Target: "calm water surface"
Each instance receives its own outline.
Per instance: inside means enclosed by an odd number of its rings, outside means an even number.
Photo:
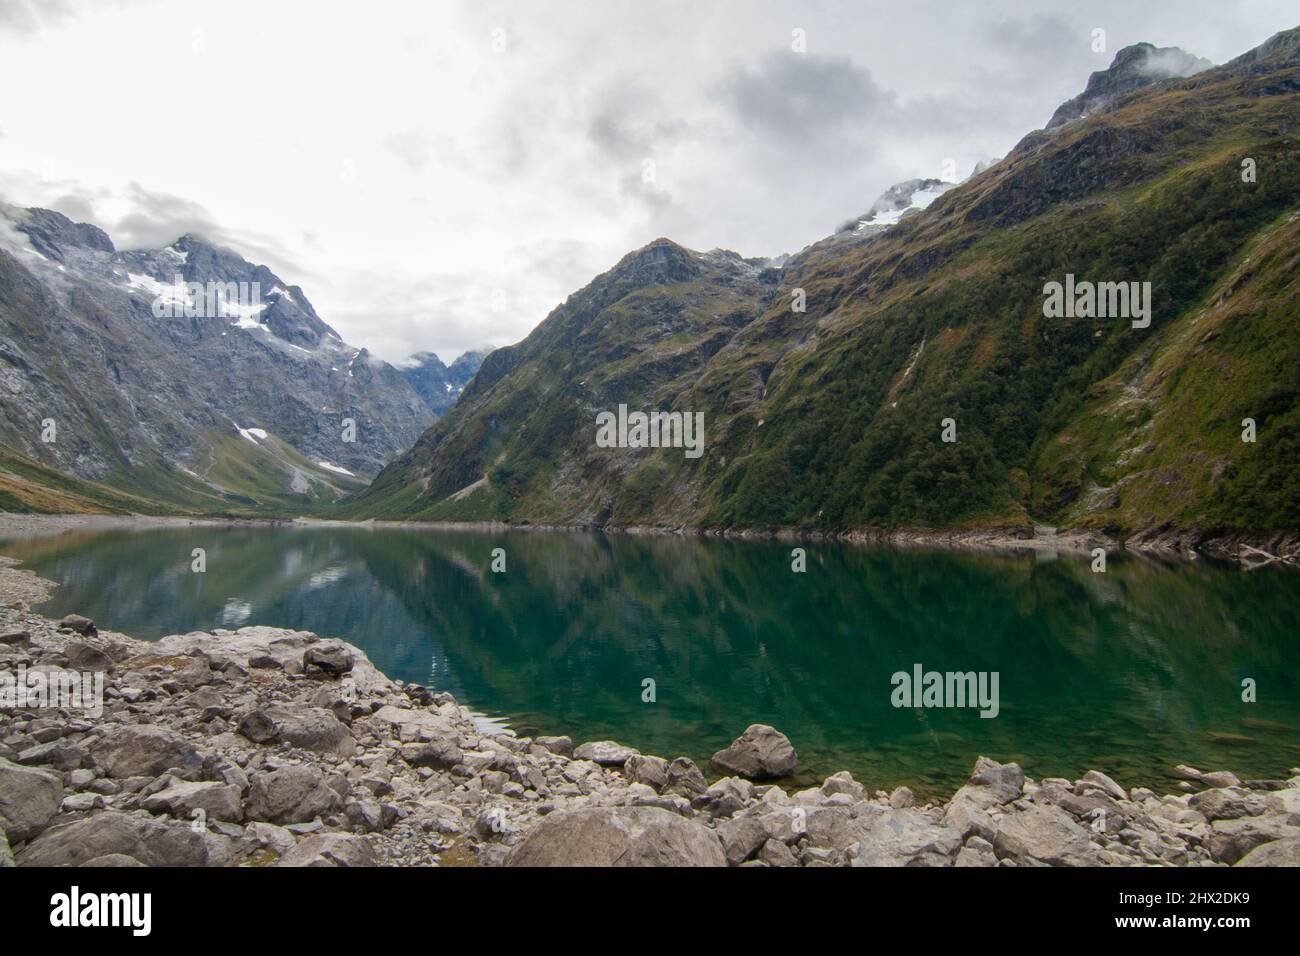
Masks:
[[[788,544],[550,533],[491,534],[347,528],[192,528],[86,531],[0,543],[0,550],[61,585],[43,614],[85,613],[107,627],[151,640],[169,633],[262,624],[309,630],[355,642],[388,675],[452,692],[463,703],[522,734],[567,733],[576,740],[612,738],[666,757],[686,754],[703,763],[752,722],[769,723],[788,733],[800,753],[799,777],[810,780],[846,767],[872,788],[908,784],[926,794],[944,794],[962,782],[978,754],[1018,760],[1032,776],[1076,775],[1089,768],[1105,769],[1125,784],[1174,785],[1171,768],[1180,763],[1275,778],[1300,762],[1300,574],[1267,568],[1248,573],[1232,568],[1113,559],[1106,574],[1093,574],[1086,560],[1064,556],[993,556],[818,544],[808,546],[808,572],[792,574]],[[983,720],[974,709],[894,708],[890,675],[918,663],[928,670],[1000,672],[1000,714]],[[207,573],[190,572],[190,553],[206,548]],[[1258,703],[1241,702],[1241,681],[1257,680]],[[506,573],[491,573],[491,550],[507,551]],[[657,702],[642,703],[643,679],[655,679]]]

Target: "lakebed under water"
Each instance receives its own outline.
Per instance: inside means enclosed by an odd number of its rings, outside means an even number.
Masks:
[[[309,630],[355,643],[389,676],[452,692],[462,703],[520,734],[569,734],[576,741],[610,738],[667,758],[687,754],[702,764],[752,722],[769,723],[788,734],[800,754],[799,778],[810,782],[845,768],[873,789],[906,784],[926,795],[947,795],[963,782],[978,754],[1020,762],[1031,776],[1077,776],[1087,769],[1103,769],[1123,784],[1173,788],[1179,762],[1256,777],[1283,777],[1300,759],[1300,574],[1277,567],[1246,572],[1234,567],[1113,556],[1104,574],[1076,555],[995,554],[808,542],[806,572],[791,571],[791,545],[773,542],[548,532],[497,533],[352,526],[232,527],[197,525],[83,530],[0,542],[0,551],[60,585],[41,614],[85,613],[105,627],[150,640],[170,633],[261,624]],[[925,671],[997,673],[997,716],[983,719],[978,707],[896,707],[894,675],[919,666]],[[1256,703],[1242,702],[1242,681],[1256,681]],[[206,572],[191,570],[194,548],[205,549]],[[495,548],[505,550],[505,573],[491,571]]]

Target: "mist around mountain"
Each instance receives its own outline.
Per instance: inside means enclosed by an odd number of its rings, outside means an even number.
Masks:
[[[344,513],[371,517],[709,529],[1029,529],[1043,523],[1144,539],[1172,536],[1201,541],[1229,535],[1294,532],[1300,508],[1299,336],[1294,321],[1300,224],[1300,28],[1216,68],[1186,53],[1140,44],[1124,49],[1040,130],[1027,134],[1009,155],[950,189],[916,180],[827,238],[780,262],[692,251],[664,238],[634,252],[556,309],[522,343],[492,352],[453,409],[385,470]],[[704,415],[705,452],[693,459],[676,447],[601,447],[597,417],[619,410]],[[1047,293],[1078,281],[1101,288],[1112,305],[1052,314]]]

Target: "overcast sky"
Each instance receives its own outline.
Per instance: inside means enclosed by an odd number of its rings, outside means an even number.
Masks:
[[[227,245],[303,287],[321,315],[348,340],[395,362],[417,350],[435,350],[447,361],[466,348],[517,342],[566,297],[633,249],[663,235],[694,249],[729,248],[751,257],[796,251],[865,209],[894,181],[941,174],[950,158],[962,179],[977,160],[1004,155],[1025,132],[1040,126],[1124,45],[1141,40],[1179,47],[1221,63],[1300,21],[1294,0],[1118,2],[717,0],[293,3],[270,0],[100,0],[91,3],[0,1],[0,199],[50,207],[105,228],[120,247],[163,245],[190,230]],[[1106,30],[1106,53],[1091,49],[1097,28]]]

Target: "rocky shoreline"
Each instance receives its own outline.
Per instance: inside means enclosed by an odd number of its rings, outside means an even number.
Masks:
[[[1300,532],[1257,533],[1189,531],[1150,531],[1123,540],[1094,530],[1003,528],[957,530],[859,529],[837,532],[791,529],[716,529],[691,526],[602,526],[581,523],[525,524],[484,521],[473,522],[381,520],[358,521],[308,517],[295,518],[116,515],[81,514],[45,515],[0,512],[0,536],[15,537],[43,536],[81,528],[96,529],[196,526],[233,527],[354,527],[490,533],[525,532],[570,532],[717,538],[740,540],[777,540],[791,543],[828,541],[910,548],[1001,553],[1053,552],[1087,556],[1095,548],[1164,560],[1193,561],[1206,557],[1251,568],[1274,562],[1294,567],[1300,562]]]
[[[1026,778],[1019,766],[980,758],[969,780],[948,802],[918,804],[908,787],[873,792],[843,771],[816,787],[790,793],[780,783],[798,762],[793,744],[774,729],[756,724],[712,760],[713,782],[690,759],[644,755],[608,740],[575,745],[565,736],[526,738],[484,731],[452,696],[387,678],[353,645],[303,632],[264,627],[169,636],[153,643],[99,630],[84,617],[52,621],[31,610],[53,585],[0,558],[0,671],[91,672],[104,675],[103,711],[96,718],[69,708],[0,709],[0,866],[734,865],[763,866],[1300,865],[1300,768],[1288,780],[1242,781],[1231,773],[1180,768],[1187,792],[1162,796],[1141,788],[1126,791],[1102,772],[1090,771],[1077,780]]]

